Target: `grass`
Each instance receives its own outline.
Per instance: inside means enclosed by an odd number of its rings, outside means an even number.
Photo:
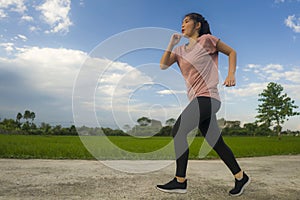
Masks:
[[[56,159],[94,159],[92,155],[85,149],[79,137],[71,136],[42,136],[20,135],[0,135],[0,157],[5,158],[19,158],[26,159],[33,158]]]
[[[174,159],[174,154],[172,138],[168,137],[137,138],[122,136],[109,137],[93,136],[80,137],[76,136],[42,136],[20,135],[0,135],[0,158],[17,158],[26,159],[30,158],[41,159],[125,159]],[[287,155],[300,154],[300,137],[285,136],[280,140],[276,137],[224,137],[225,142],[232,150],[236,157],[271,156],[272,155]],[[203,141],[203,137],[197,137],[190,143],[190,159],[199,159],[199,151]],[[209,159],[219,157],[213,150],[204,158]]]

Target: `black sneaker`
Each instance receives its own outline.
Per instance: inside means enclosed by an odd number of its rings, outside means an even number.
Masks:
[[[235,187],[231,190],[229,192],[230,195],[233,196],[238,196],[242,194],[246,186],[249,185],[250,181],[250,179],[243,171],[243,176],[242,180],[239,180],[235,179]]]
[[[166,184],[164,185],[157,185],[156,188],[161,191],[171,193],[180,193],[182,194],[187,192],[187,180],[186,180],[182,183],[178,182],[176,176],[175,178]]]

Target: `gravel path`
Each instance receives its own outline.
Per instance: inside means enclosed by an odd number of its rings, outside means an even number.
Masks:
[[[97,161],[75,160],[30,160],[8,159],[0,159],[0,199],[77,199],[107,199],[111,200],[120,199],[160,199],[210,199],[214,200],[231,199],[245,200],[243,199],[268,200],[275,199],[292,200],[296,199],[300,200],[300,155],[293,156],[278,156],[247,158],[237,159],[241,166],[252,177],[252,182],[246,189],[244,194],[239,197],[228,197],[228,190],[234,185],[232,176],[224,164],[219,160],[193,160],[189,161],[188,172],[188,194],[168,194],[156,190],[154,185],[164,183],[173,178],[174,170],[174,163],[160,170],[153,172],[141,174],[125,173],[110,168]]]

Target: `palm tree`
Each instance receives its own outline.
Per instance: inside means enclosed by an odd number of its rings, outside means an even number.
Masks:
[[[21,122],[20,121],[22,118],[23,117],[21,113],[19,112],[16,117],[16,122],[18,127],[20,128],[21,126]]]
[[[29,110],[25,110],[23,117],[26,121],[28,124],[28,119],[32,118],[31,117],[31,112]]]
[[[35,113],[33,112],[31,112],[30,115],[31,123],[33,123],[35,117]]]

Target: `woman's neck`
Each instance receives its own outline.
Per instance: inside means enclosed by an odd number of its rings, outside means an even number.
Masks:
[[[195,32],[193,35],[192,34],[190,38],[189,36],[189,45],[193,45],[192,46],[196,43],[199,36],[199,34]]]
[[[193,36],[189,38],[189,41],[188,46],[190,46],[190,47],[195,45],[197,42],[198,36]]]

